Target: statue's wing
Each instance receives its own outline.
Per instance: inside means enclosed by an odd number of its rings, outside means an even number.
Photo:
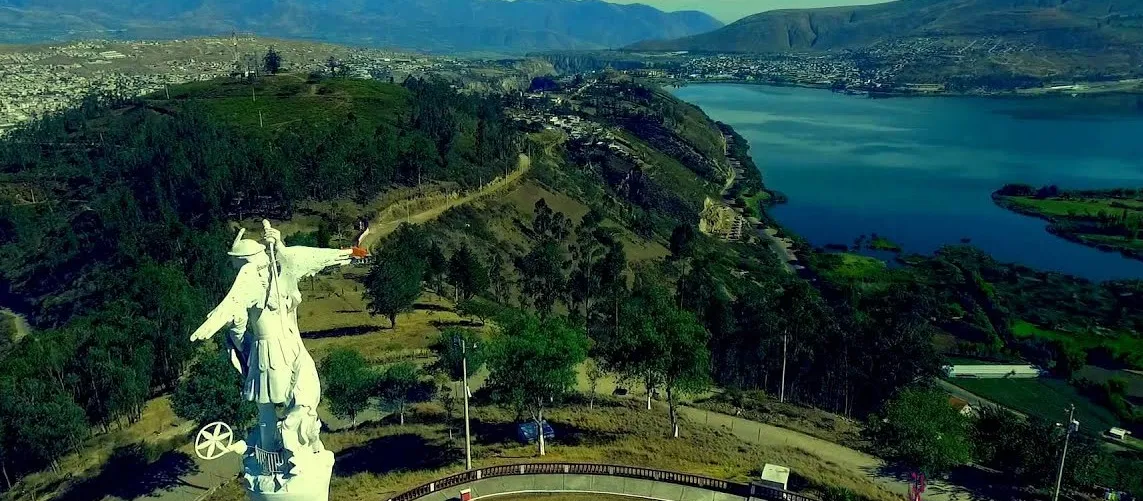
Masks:
[[[292,246],[283,250],[283,261],[285,266],[289,266],[293,275],[298,279],[315,275],[328,267],[345,265],[351,261],[351,250],[317,248],[296,246]]]
[[[197,328],[191,336],[192,341],[208,339],[227,326],[233,326],[235,331],[245,331],[248,308],[255,306],[264,294],[263,286],[257,275],[256,267],[252,265],[246,265],[241,268],[230,290],[223,300],[210,313],[204,323]]]

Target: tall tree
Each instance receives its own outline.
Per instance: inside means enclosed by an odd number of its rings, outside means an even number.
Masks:
[[[439,244],[433,242],[430,246],[426,255],[426,265],[425,280],[430,283],[433,289],[439,294],[441,293],[441,282],[448,271],[449,266],[449,262]]]
[[[570,234],[572,227],[572,222],[567,216],[560,212],[553,210],[547,203],[545,199],[542,198],[535,203],[534,207],[533,230],[538,239],[542,241],[554,241],[558,242],[564,240]]]
[[[323,394],[331,412],[338,417],[351,419],[351,426],[356,426],[358,414],[369,408],[369,400],[375,389],[377,378],[362,355],[358,351],[348,348],[339,348],[334,350],[322,360],[319,370],[323,386]]]
[[[383,314],[389,319],[392,327],[396,328],[397,315],[404,312],[411,311],[421,292],[425,270],[425,262],[416,256],[398,252],[387,252],[377,258],[365,279],[365,295],[370,312],[374,314]]]
[[[543,431],[544,409],[553,401],[574,389],[576,382],[576,368],[587,356],[588,340],[584,332],[567,324],[563,319],[553,317],[541,319],[527,313],[514,312],[504,316],[499,322],[499,327],[488,349],[489,385],[496,398],[530,414],[538,433],[539,455],[545,455],[545,440]]]
[[[238,429],[253,420],[256,410],[252,404],[240,397],[243,379],[240,373],[222,353],[210,352],[203,352],[199,356],[187,377],[180,382],[172,397],[172,408],[176,415],[184,419],[201,424],[217,421],[223,421]]]
[[[603,218],[602,214],[593,209],[582,219],[576,230],[576,238],[571,248],[572,260],[574,267],[569,281],[571,301],[582,307],[582,317],[586,323],[592,301],[600,294],[600,284],[603,279],[598,268],[608,249],[605,245],[615,238],[609,232],[603,231],[599,226]]]
[[[689,224],[679,224],[673,231],[670,240],[670,248],[673,259],[681,259],[689,257],[693,254],[694,241],[696,237],[694,227]]]
[[[542,315],[550,315],[556,303],[565,297],[567,288],[567,278],[565,270],[566,262],[565,253],[560,243],[553,241],[548,241],[538,244],[529,254],[517,259],[517,269],[520,275],[520,283],[523,294],[527,301]]]
[[[923,388],[907,388],[887,404],[881,420],[874,420],[875,432],[894,458],[931,476],[944,473],[956,466],[968,463],[972,458],[972,443],[970,435],[970,421],[950,405],[948,396],[941,391]]]
[[[710,386],[710,353],[708,347],[709,335],[692,313],[684,310],[676,310],[659,320],[665,346],[662,380],[668,404],[673,436],[677,438],[679,434],[678,400],[680,396],[697,394],[707,390]]]
[[[648,406],[650,410],[651,394],[661,385],[667,398],[673,435],[677,437],[679,432],[677,406],[678,399],[681,395],[705,390],[710,384],[710,354],[707,346],[709,335],[691,312],[676,307],[667,290],[655,285],[643,284],[626,303],[617,335],[605,339],[601,344],[600,350],[611,369],[632,379],[641,379],[648,390]]]
[[[466,375],[470,377],[477,373],[485,363],[485,348],[476,332],[466,329],[451,327],[444,330],[432,348],[438,358],[437,369],[448,376],[451,381],[458,381]],[[463,360],[467,356],[467,375],[462,372]]]
[[[490,258],[488,271],[491,290],[494,300],[499,304],[504,304],[509,299],[509,280],[503,255],[498,252],[492,252]]]
[[[377,393],[383,402],[392,407],[399,416],[399,423],[404,426],[408,404],[426,401],[432,398],[431,384],[427,385],[421,382],[421,372],[418,366],[407,362],[394,365],[386,370],[377,383]]]
[[[488,271],[483,263],[471,250],[467,245],[461,245],[450,258],[448,267],[449,279],[455,287],[457,301],[466,300],[486,290],[489,286]]]
[[[425,173],[434,173],[440,159],[440,155],[437,147],[429,137],[420,131],[412,131],[401,139],[401,149],[403,153],[399,169],[406,182],[411,182],[419,186],[422,182]]]
[[[34,379],[25,379],[14,383],[8,389],[12,390],[9,408],[12,412],[10,423],[14,450],[18,450],[33,463],[57,465],[57,461],[65,454],[75,449],[88,434],[88,424],[84,417],[84,411],[70,396]]]
[[[281,70],[282,64],[282,58],[279,52],[272,46],[270,46],[263,58],[263,67],[267,74],[276,74]]]

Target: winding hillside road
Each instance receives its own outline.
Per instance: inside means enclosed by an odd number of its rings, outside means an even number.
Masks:
[[[463,205],[498,191],[511,185],[531,169],[531,158],[521,152],[519,156],[517,169],[505,177],[500,179],[462,197],[446,201],[411,215],[394,220],[382,221],[378,218],[370,222],[369,226],[358,239],[358,246],[370,250],[380,239],[396,230],[402,223],[420,224],[430,221],[438,217],[449,209]]]

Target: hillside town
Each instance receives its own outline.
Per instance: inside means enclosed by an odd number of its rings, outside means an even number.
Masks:
[[[230,35],[221,37],[160,41],[80,41],[59,45],[24,46],[0,49],[0,133],[28,120],[64,108],[92,94],[140,95],[161,91],[167,86],[228,76],[248,77],[262,70],[262,57],[271,46],[281,54],[285,70],[302,73],[330,71],[331,64],[343,69],[352,78],[403,79],[408,76],[432,73],[461,79],[476,90],[509,89],[526,84],[529,78],[529,69],[497,61],[426,55],[314,43],[262,39],[249,36]]]

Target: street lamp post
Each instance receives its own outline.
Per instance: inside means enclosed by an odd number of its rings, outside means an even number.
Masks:
[[[1058,501],[1060,490],[1061,488],[1067,450],[1070,436],[1073,431],[1078,430],[1078,421],[1074,421],[1074,411],[1075,407],[1073,403],[1069,408],[1069,417],[1066,425],[1065,440],[1063,450],[1062,450],[1053,501]]]
[[[469,412],[469,389],[467,371],[467,344],[462,336],[460,340],[462,348],[462,371],[464,408],[465,436],[466,470],[472,470],[471,440]]]

